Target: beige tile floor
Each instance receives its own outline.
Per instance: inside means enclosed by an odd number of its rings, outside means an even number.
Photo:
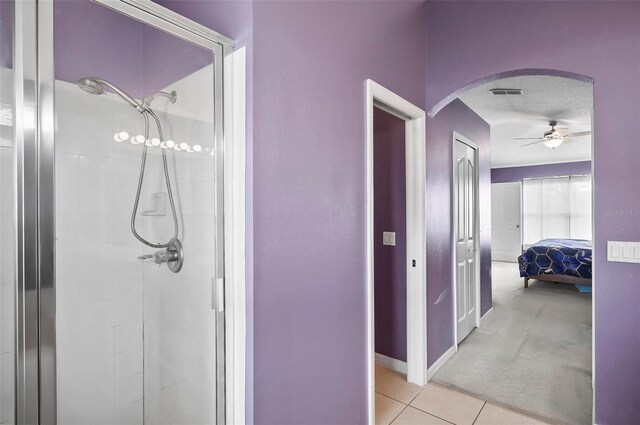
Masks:
[[[545,425],[545,423],[514,411],[509,410],[437,384],[431,383],[424,387],[408,383],[405,376],[382,366],[376,364],[376,395],[375,399],[376,409],[376,425],[491,425]]]

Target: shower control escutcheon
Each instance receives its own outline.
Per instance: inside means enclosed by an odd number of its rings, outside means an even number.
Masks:
[[[177,239],[173,239],[173,240],[169,242],[169,246],[154,253],[153,257],[156,264],[162,264],[166,263],[168,267],[172,272],[177,273],[181,270],[184,260],[184,254],[181,242]]]

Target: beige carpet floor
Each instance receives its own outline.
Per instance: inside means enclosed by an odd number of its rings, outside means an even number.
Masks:
[[[530,281],[529,288],[525,290],[516,263],[494,262],[492,266],[494,312],[480,328],[476,328],[459,346],[459,351],[435,374],[434,381],[536,416],[555,423],[578,425],[590,424],[592,415],[591,360],[592,345],[591,294],[578,293],[572,285]]]

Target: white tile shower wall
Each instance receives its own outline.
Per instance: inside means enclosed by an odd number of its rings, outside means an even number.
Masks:
[[[140,131],[142,127],[140,114],[112,96],[91,96],[79,90],[74,84],[56,81],[56,207],[57,347],[58,423],[65,425],[76,424],[143,424],[143,402],[142,264],[137,258],[144,250],[129,234],[129,217],[140,158],[140,147],[129,144],[116,144],[112,138],[115,130]]]
[[[180,237],[184,244],[185,264],[179,275],[149,261],[142,263],[136,257],[155,251],[134,240],[129,229],[129,219],[139,173],[141,147],[125,143],[113,143],[114,131],[126,130],[130,133],[142,130],[140,115],[128,106],[110,96],[89,96],[70,83],[56,82],[56,104],[58,117],[56,138],[57,182],[58,376],[59,424],[84,423],[153,424],[215,424],[215,321],[211,306],[211,279],[215,274],[214,215],[214,156],[203,154],[170,152],[168,156],[172,182],[182,230]],[[213,93],[211,65],[172,86],[178,91],[178,115],[174,114],[173,106],[161,98],[154,102],[163,125],[165,137],[207,147],[213,145],[213,124],[188,117],[189,104],[197,104],[201,114],[207,105],[201,93]],[[166,193],[159,149],[149,149],[148,166],[139,210],[138,229],[150,241],[165,242],[173,236],[173,223],[168,202],[165,216],[146,216],[141,213],[152,208],[151,194]]]

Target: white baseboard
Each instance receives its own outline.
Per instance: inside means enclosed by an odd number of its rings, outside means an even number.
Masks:
[[[494,308],[492,307],[481,317],[480,322],[480,326],[482,326],[487,319],[494,313]]]
[[[432,366],[427,369],[427,379],[430,380],[433,376],[456,352],[456,346],[454,345],[441,356]]]
[[[407,373],[407,363],[403,361],[399,360],[377,353],[375,353],[375,362],[381,365],[398,372],[405,374]]]

